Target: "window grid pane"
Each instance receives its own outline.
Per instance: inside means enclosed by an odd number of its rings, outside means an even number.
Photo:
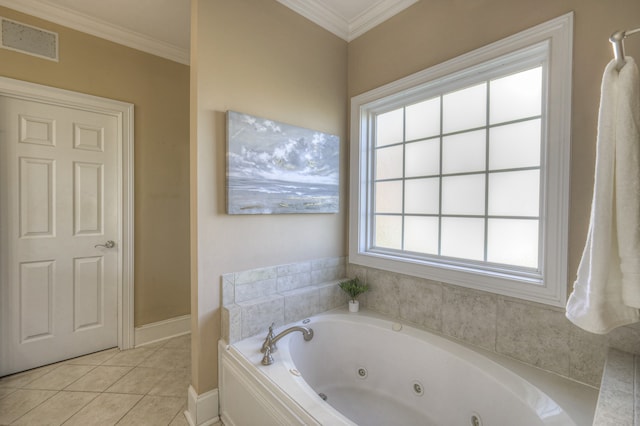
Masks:
[[[541,66],[450,92],[379,115],[376,123],[377,131],[385,140],[375,142],[374,186],[397,173],[402,162],[402,176],[393,176],[397,183],[391,191],[374,191],[374,246],[435,255],[535,269],[539,267],[538,247],[542,230],[536,225],[535,244],[531,243],[532,227],[525,233],[520,231],[535,248],[530,250],[525,262],[517,257],[496,254],[509,234],[492,232],[498,223],[540,223],[540,108],[542,93],[537,95],[527,86],[524,98],[534,99],[535,106],[521,106],[518,110],[537,115],[508,117],[509,111],[504,106],[509,94],[501,83],[528,81],[541,75]],[[378,173],[378,161],[384,161],[391,155],[382,155],[381,149],[395,149],[393,174]],[[500,88],[497,98],[502,116],[513,119],[496,122],[491,96],[493,87]],[[470,233],[468,247],[454,248],[465,241],[456,225]],[[510,183],[509,176],[525,185],[524,193],[518,192],[517,182]],[[439,120],[440,134],[434,136],[434,116]],[[430,235],[435,241],[421,241],[422,235]],[[473,98],[465,104],[463,93],[469,93]],[[401,206],[390,211],[388,205]],[[392,217],[383,213],[398,213]],[[523,146],[527,154],[520,154]],[[389,171],[381,165],[380,171]],[[430,123],[420,123],[421,118]],[[433,106],[439,104],[439,112]],[[401,120],[402,132],[398,127]],[[383,196],[390,199],[379,200]]]

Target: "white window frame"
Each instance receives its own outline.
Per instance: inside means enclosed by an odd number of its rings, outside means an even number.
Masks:
[[[557,306],[565,306],[567,294],[567,257],[570,162],[573,13],[569,13],[489,45],[352,98],[351,109],[349,261],[355,264],[429,279]],[[527,61],[540,62],[540,57],[545,64],[543,87],[546,92],[547,101],[543,108],[541,183],[541,249],[540,270],[535,273],[516,273],[512,270],[479,265],[475,262],[442,262],[429,258],[414,257],[398,251],[373,249],[371,232],[373,173],[373,134],[376,114],[426,99],[431,95],[442,93],[449,87],[460,87],[461,82],[476,82],[479,75],[498,65],[507,72],[514,62],[520,67]]]

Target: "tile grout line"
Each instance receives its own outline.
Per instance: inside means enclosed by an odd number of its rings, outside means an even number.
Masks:
[[[81,411],[101,395],[110,394],[136,395],[140,396],[139,400],[117,420],[114,424],[118,424],[148,396],[150,396],[151,389],[143,394],[133,393],[107,392],[109,388],[154,355],[164,348],[174,339],[183,336],[175,336],[177,337],[167,339],[156,346],[152,344],[148,353],[142,360],[134,365],[104,365],[118,355],[127,351],[115,350],[113,354],[107,358],[95,364],[71,363],[67,360],[52,364],[56,366],[43,373],[21,384],[17,387],[7,386],[12,391],[1,398],[3,399],[19,390],[28,391],[53,391],[53,393],[35,406],[23,413],[18,417],[11,420],[11,424],[17,423],[20,419],[28,415],[56,396],[63,392],[74,393],[96,393],[93,397],[76,410],[61,423],[66,424]],[[108,367],[129,367],[128,371],[111,384],[105,389],[101,391],[68,390],[68,388],[101,366]],[[26,387],[43,377],[55,371],[59,368],[66,365],[91,367],[90,369],[67,385],[61,389],[30,389]],[[176,413],[171,417],[170,423],[176,420],[183,410],[185,402]],[[169,367],[169,369],[160,368],[163,372],[162,377],[169,375],[175,368]],[[181,344],[167,349],[185,350],[190,353],[189,347],[184,348]],[[85,355],[77,358],[87,357],[104,351],[99,351],[92,354]],[[169,395],[156,395],[162,398],[170,397]],[[141,349],[146,346],[140,346]]]

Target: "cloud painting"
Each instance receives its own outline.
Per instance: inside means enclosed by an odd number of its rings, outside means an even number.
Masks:
[[[228,144],[227,167],[227,209],[229,214],[329,213],[337,213],[339,206],[339,140],[337,136],[232,111],[227,111],[227,140]]]

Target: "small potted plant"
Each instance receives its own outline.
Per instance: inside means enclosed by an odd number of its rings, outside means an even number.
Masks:
[[[358,312],[359,308],[359,302],[357,299],[359,295],[369,290],[369,286],[366,284],[361,282],[358,277],[353,278],[339,283],[339,287],[346,293],[350,296],[349,304],[348,304],[350,312]]]

